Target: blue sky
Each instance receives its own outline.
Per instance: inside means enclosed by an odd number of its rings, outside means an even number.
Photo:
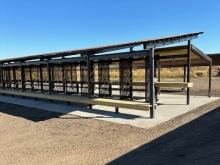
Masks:
[[[185,0],[183,1],[171,0],[118,0],[43,0],[29,1],[31,0],[0,0],[0,58],[2,59],[20,56],[49,52],[67,50],[78,48],[90,47],[135,40],[178,34],[201,31],[206,32],[198,39],[192,42],[206,53],[211,53],[220,52],[220,0]]]

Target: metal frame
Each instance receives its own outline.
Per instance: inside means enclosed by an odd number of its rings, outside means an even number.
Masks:
[[[161,38],[157,39],[138,41],[92,48],[44,54],[4,60],[0,60],[0,88],[4,89],[7,87],[12,88],[11,84],[14,83],[14,90],[19,88],[18,82],[21,81],[22,91],[29,90],[33,92],[37,90],[36,83],[40,86],[40,91],[49,93],[51,96],[55,91],[56,84],[62,84],[63,89],[61,93],[64,94],[80,94],[89,98],[95,97],[95,85],[99,84],[99,96],[102,97],[100,91],[102,90],[103,84],[108,86],[108,97],[112,97],[112,90],[115,90],[110,86],[113,84],[110,80],[110,75],[109,64],[113,62],[119,62],[119,85],[120,94],[119,99],[127,99],[132,100],[133,98],[134,85],[132,71],[132,61],[145,60],[145,101],[147,101],[151,104],[150,111],[150,117],[155,118],[155,83],[154,81],[156,68],[158,67],[158,76],[160,79],[160,69],[163,65],[158,62],[161,59],[165,59],[174,58],[168,56],[159,58],[154,54],[157,47],[168,45],[180,42],[188,41],[188,54],[176,57],[177,58],[187,57],[187,82],[190,82],[191,52],[192,46],[190,41],[197,38],[202,33],[200,32]],[[102,68],[100,62],[104,62],[102,66],[106,65],[105,70],[99,70],[99,82],[95,82],[95,64],[98,64],[98,69]],[[190,90],[187,88],[187,102],[189,105],[190,94]],[[57,74],[62,74],[62,80],[55,81]],[[143,46],[144,50],[135,51],[134,47]],[[19,80],[16,68],[20,69],[21,80]],[[209,83],[209,94],[211,97],[211,77]],[[72,92],[69,87],[73,88],[73,84],[75,84],[76,92]],[[107,54],[105,53],[113,51],[124,51],[122,52]],[[77,81],[77,74],[80,74],[80,81]],[[55,67],[61,67],[61,71],[59,68],[56,74]],[[203,54],[201,55],[208,60],[210,59]],[[27,89],[27,84],[30,84],[30,89]],[[81,66],[79,70],[77,70],[77,66]],[[106,79],[104,80],[101,78],[103,75]],[[210,66],[210,76],[211,74],[211,64]],[[130,50],[127,52],[123,52],[128,49]],[[27,67],[28,72],[24,71]],[[79,83],[81,89],[79,92]],[[28,79],[24,78],[29,75]],[[115,112],[118,112],[117,107]],[[197,52],[200,51],[195,48]],[[149,96],[147,95],[149,90]]]

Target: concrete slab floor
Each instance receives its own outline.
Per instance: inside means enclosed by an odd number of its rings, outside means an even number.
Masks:
[[[149,111],[142,111],[126,109],[119,109],[120,113],[118,114],[115,113],[115,109],[113,107],[99,106],[98,105],[94,106],[92,110],[88,109],[86,106],[78,105],[69,105],[61,103],[42,101],[30,99],[25,99],[16,97],[6,96],[0,96],[0,101],[3,102],[15,104],[44,110],[57,112],[65,114],[69,114],[78,116],[83,117],[90,118],[107,121],[116,123],[121,124],[125,124],[133,126],[147,129],[155,126],[183,114],[188,112],[198,107],[219,99],[218,97],[209,98],[206,96],[191,96],[191,104],[186,106],[186,96],[182,95],[161,94],[159,97],[159,100],[157,108],[155,111],[155,118],[151,119],[149,116]]]

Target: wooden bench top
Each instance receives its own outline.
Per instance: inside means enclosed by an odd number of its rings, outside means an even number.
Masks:
[[[180,87],[185,88],[189,88],[193,87],[193,83],[181,82],[157,82],[156,81],[155,86],[160,87],[177,87],[180,88],[178,87],[182,88]]]
[[[149,110],[151,104],[132,101],[119,100],[100,98],[92,98],[90,99],[85,97],[69,95],[65,95],[51,94],[34,92],[26,92],[14,90],[4,90],[0,89],[0,94],[6,94],[19,96],[30,97],[35,98],[52,100],[63,101],[74,103],[84,104],[109,106],[114,107],[131,109],[136,110],[142,110],[146,111]]]

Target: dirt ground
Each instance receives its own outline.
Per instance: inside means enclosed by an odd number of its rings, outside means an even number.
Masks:
[[[201,78],[193,78],[192,81],[194,83],[194,87],[190,90],[192,90],[192,95],[207,95],[208,87],[208,78],[204,78],[200,77]],[[219,98],[220,94],[220,77],[213,77],[212,80],[212,96],[218,96]]]
[[[163,124],[147,130],[133,127],[126,125],[121,125],[89,118],[84,118],[39,110],[10,104],[0,103],[0,165],[17,164],[27,165],[36,164],[108,164],[199,164],[206,164],[211,161],[211,164],[219,164],[220,152],[220,145],[219,141],[220,135],[220,100],[194,110],[189,113],[176,118]]]
[[[193,82],[193,88],[191,88],[191,94],[194,95],[207,96],[208,94],[208,85],[209,87],[208,81],[209,83],[208,77],[196,77],[198,78],[193,78],[192,77],[191,82]],[[212,80],[212,96],[220,97],[220,77],[213,77]],[[166,78],[161,80],[162,81],[180,82],[184,80],[177,78],[175,78],[175,79],[171,78]],[[165,92],[170,91],[177,91],[177,89],[169,90],[171,89],[167,90],[166,88],[164,88]],[[180,92],[174,92],[177,94],[183,94]]]

